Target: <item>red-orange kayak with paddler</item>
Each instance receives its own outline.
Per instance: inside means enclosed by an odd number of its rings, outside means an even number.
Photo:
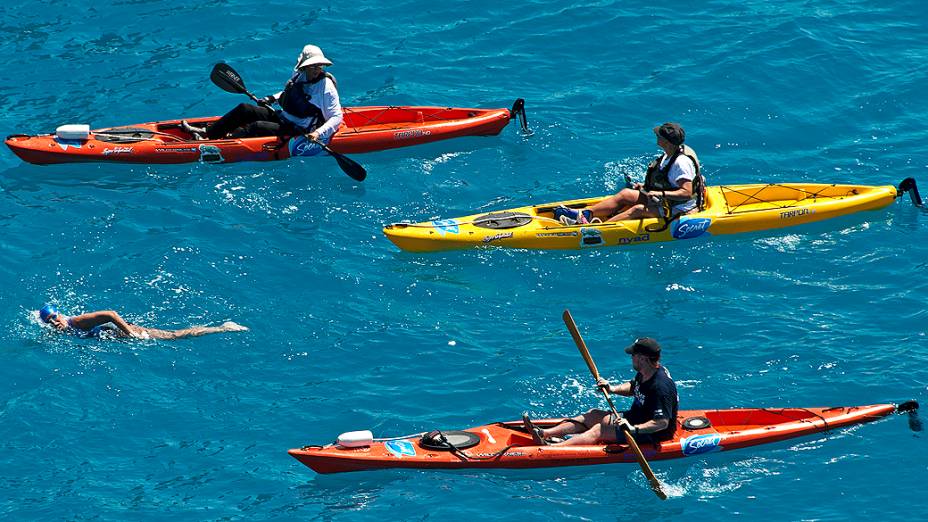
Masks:
[[[311,445],[289,450],[289,454],[318,473],[330,473],[397,468],[442,469],[520,469],[636,462],[636,457],[626,444],[575,445],[536,445],[520,421],[494,423],[458,431],[437,431],[387,439],[373,439],[369,430],[342,434],[336,442],[325,445]],[[676,459],[782,441],[811,434],[876,420],[896,412],[916,415],[918,404],[914,400],[897,405],[890,404],[844,407],[725,409],[679,411],[677,431],[672,439],[661,442],[640,442],[639,446],[648,460]],[[535,420],[535,426],[546,428],[566,421],[562,419]]]
[[[317,155],[319,150],[304,146],[306,141],[299,138],[261,137],[196,141],[180,128],[181,119],[90,130],[86,125],[66,125],[54,133],[34,135],[17,134],[8,136],[4,142],[22,160],[36,165],[79,162],[102,162],[156,164],[173,164],[199,162],[216,163],[282,160],[301,155],[304,149],[311,155]],[[503,108],[489,109],[419,106],[372,106],[344,108],[344,122],[329,143],[330,149],[342,154],[363,153],[410,146],[465,136],[496,136],[513,118],[520,118],[525,130],[524,101],[518,98],[511,109]],[[192,126],[203,127],[219,117],[187,118]]]

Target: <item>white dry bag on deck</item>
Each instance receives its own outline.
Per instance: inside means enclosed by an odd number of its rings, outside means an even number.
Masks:
[[[361,431],[356,431],[343,433],[338,436],[337,443],[340,446],[348,448],[352,448],[370,446],[373,441],[373,433],[369,430],[365,430]]]
[[[88,140],[90,133],[90,126],[86,124],[68,124],[60,126],[56,129],[56,135],[59,139],[68,140]]]

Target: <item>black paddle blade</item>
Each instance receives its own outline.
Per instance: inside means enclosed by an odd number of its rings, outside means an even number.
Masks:
[[[903,180],[900,184],[897,190],[900,195],[905,192],[909,192],[913,204],[917,207],[923,207],[923,202],[919,192],[914,178],[909,177]]]
[[[211,81],[220,88],[228,92],[242,94],[248,93],[241,76],[230,66],[221,62],[215,65],[210,75]]]
[[[366,178],[367,174],[366,170],[359,164],[353,160],[345,156],[338,153],[335,153],[329,152],[336,160],[341,169],[349,176],[356,181],[362,181]]]
[[[348,176],[357,181],[362,181],[366,178],[367,174],[366,170],[358,163],[344,155],[334,151],[326,144],[310,138],[310,140],[319,145],[324,150],[330,154],[337,162],[339,166]]]
[[[918,410],[919,406],[918,402],[914,400],[909,400],[897,406],[897,412],[902,413],[907,413],[909,427],[912,431],[917,432],[923,431],[923,425],[921,420],[918,415]]]

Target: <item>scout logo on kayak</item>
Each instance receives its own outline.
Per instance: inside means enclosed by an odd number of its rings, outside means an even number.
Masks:
[[[318,155],[324,151],[317,143],[311,141],[304,136],[299,136],[290,140],[288,144],[291,157],[310,157]]]
[[[681,440],[681,446],[684,456],[693,456],[708,453],[713,451],[720,450],[721,435],[715,434],[704,434],[702,435],[695,435],[690,437],[686,437]]]
[[[416,454],[415,448],[411,442],[404,440],[385,441],[384,446],[390,453],[399,458],[403,456],[415,456]]]
[[[457,221],[453,219],[447,219],[445,220],[440,220],[432,221],[432,224],[437,231],[443,236],[447,234],[459,234],[459,227]]]
[[[711,223],[711,219],[705,218],[681,218],[673,224],[672,232],[672,236],[677,239],[690,239],[698,237],[706,233]]]

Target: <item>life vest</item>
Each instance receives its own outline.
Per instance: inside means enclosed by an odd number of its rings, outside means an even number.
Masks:
[[[692,197],[677,197],[665,196],[672,206],[695,199],[699,209],[703,207],[704,178],[701,174],[701,166],[694,150],[683,144],[668,160],[663,168],[660,167],[662,156],[657,157],[649,166],[645,178],[644,189],[649,192],[672,191],[680,189],[669,180],[669,171],[681,154],[692,161],[695,167],[696,174],[692,182]]]
[[[306,118],[310,118],[310,123],[308,130],[313,130],[323,123],[324,117],[321,108],[317,105],[311,102],[309,97],[303,87],[329,78],[336,85],[335,77],[327,72],[314,81],[308,81],[304,79],[297,79],[306,76],[300,74],[296,75],[288,81],[278,101],[281,108],[288,113],[300,119]]]

